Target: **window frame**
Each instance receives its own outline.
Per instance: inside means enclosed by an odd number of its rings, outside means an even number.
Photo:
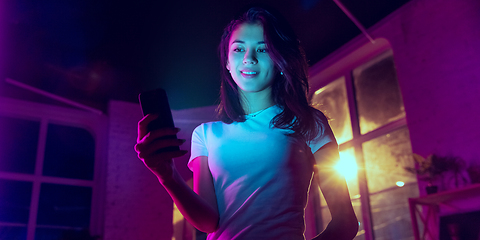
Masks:
[[[36,229],[39,225],[36,224],[38,207],[40,195],[40,187],[42,183],[51,183],[55,184],[92,187],[92,193],[89,231],[93,235],[103,235],[103,230],[104,208],[106,167],[108,123],[108,119],[106,115],[69,108],[9,98],[0,97],[0,115],[13,118],[31,120],[40,122],[40,129],[36,156],[35,169],[33,174],[6,172],[0,171],[0,178],[6,180],[23,181],[32,182],[33,185],[30,205],[29,218],[27,225],[27,240],[34,240]],[[46,176],[42,176],[43,168],[42,170],[47,131],[48,124],[56,124],[81,128],[87,130],[92,136],[95,142],[95,147],[94,172],[92,180],[85,180]],[[3,226],[19,226],[18,224],[2,222]]]
[[[362,144],[365,142],[395,131],[407,126],[406,117],[401,118],[362,135],[360,129],[359,117],[356,104],[354,84],[352,73],[354,69],[372,60],[378,56],[389,50],[393,50],[387,40],[383,38],[378,38],[371,42],[361,42],[357,41],[353,44],[344,47],[339,50],[327,58],[311,66],[309,70],[310,78],[310,86],[309,99],[312,99],[316,91],[338,79],[344,77],[346,89],[346,93],[352,129],[352,139],[339,145],[339,151],[343,151],[350,148],[354,148],[355,157],[358,167],[358,181],[362,216],[363,228],[365,232],[365,240],[375,240],[373,227],[373,223],[368,186],[366,175]]]

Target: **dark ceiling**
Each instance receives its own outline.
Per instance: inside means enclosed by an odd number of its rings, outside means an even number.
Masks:
[[[243,6],[259,3],[273,7],[283,14],[295,29],[304,47],[310,64],[317,62],[362,32],[358,29],[332,0],[305,0],[225,1],[213,0],[142,1],[124,0],[111,1],[101,0],[6,0],[1,15],[2,47],[0,95],[9,97],[46,102],[50,100],[6,83],[3,79],[8,78],[106,112],[109,99],[137,102],[138,92],[159,87],[166,88],[173,110],[213,105],[217,102],[219,87],[219,63],[216,49],[223,28]],[[404,4],[409,0],[340,0],[367,29]]]

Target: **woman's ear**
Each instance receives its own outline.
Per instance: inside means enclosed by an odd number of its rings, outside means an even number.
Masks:
[[[227,60],[226,69],[230,71],[229,62]]]

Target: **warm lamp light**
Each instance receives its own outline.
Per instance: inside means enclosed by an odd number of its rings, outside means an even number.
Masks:
[[[402,181],[397,181],[396,184],[398,187],[402,187],[406,184]]]
[[[340,152],[340,158],[339,162],[335,165],[335,169],[341,174],[344,176],[347,181],[356,178],[358,169],[355,158],[351,153],[347,152]]]

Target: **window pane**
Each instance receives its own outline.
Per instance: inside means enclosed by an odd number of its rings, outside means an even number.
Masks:
[[[53,124],[49,124],[47,133],[47,137],[43,174],[49,176],[91,180],[93,179],[94,159],[94,148],[95,150],[94,140],[91,134],[85,129],[67,126]]]
[[[408,129],[404,128],[369,141],[362,144],[364,155],[366,172],[371,204],[373,224],[376,238],[383,239],[404,239],[413,237],[408,204],[408,198],[418,196],[418,188],[415,175],[405,171],[404,167],[410,166],[412,162],[412,152],[410,144]]]
[[[39,225],[43,225],[64,226],[73,227],[88,228],[90,220],[91,204],[92,189],[88,187],[71,186],[63,185],[42,183],[41,187],[37,223]]]
[[[345,79],[346,78],[342,77],[320,89],[316,91],[312,98],[312,102],[313,106],[321,111],[330,119],[329,123],[339,144],[346,142],[352,139],[353,134],[352,133],[350,115],[346,93]]]
[[[364,134],[380,127],[388,123],[404,117],[405,115],[404,107],[399,88],[391,49],[390,50],[367,63],[353,70],[353,75],[360,126],[361,133]]]
[[[27,224],[28,222],[32,188],[32,183],[30,182],[8,180],[0,179],[0,222],[19,223]]]
[[[40,122],[8,117],[0,116],[0,171],[34,174],[37,147],[39,135]]]
[[[27,238],[27,227],[22,227],[4,226],[0,226],[0,239],[11,240],[26,240]]]
[[[91,236],[88,230],[88,229],[79,230],[75,229],[57,228],[42,228],[40,227],[36,229],[35,236],[35,240],[50,240],[54,239],[65,240],[88,240],[99,239],[92,236]]]
[[[63,230],[61,229],[42,228],[37,228],[35,232],[35,240],[41,240],[60,239],[64,239],[66,238],[62,238],[62,234]]]

